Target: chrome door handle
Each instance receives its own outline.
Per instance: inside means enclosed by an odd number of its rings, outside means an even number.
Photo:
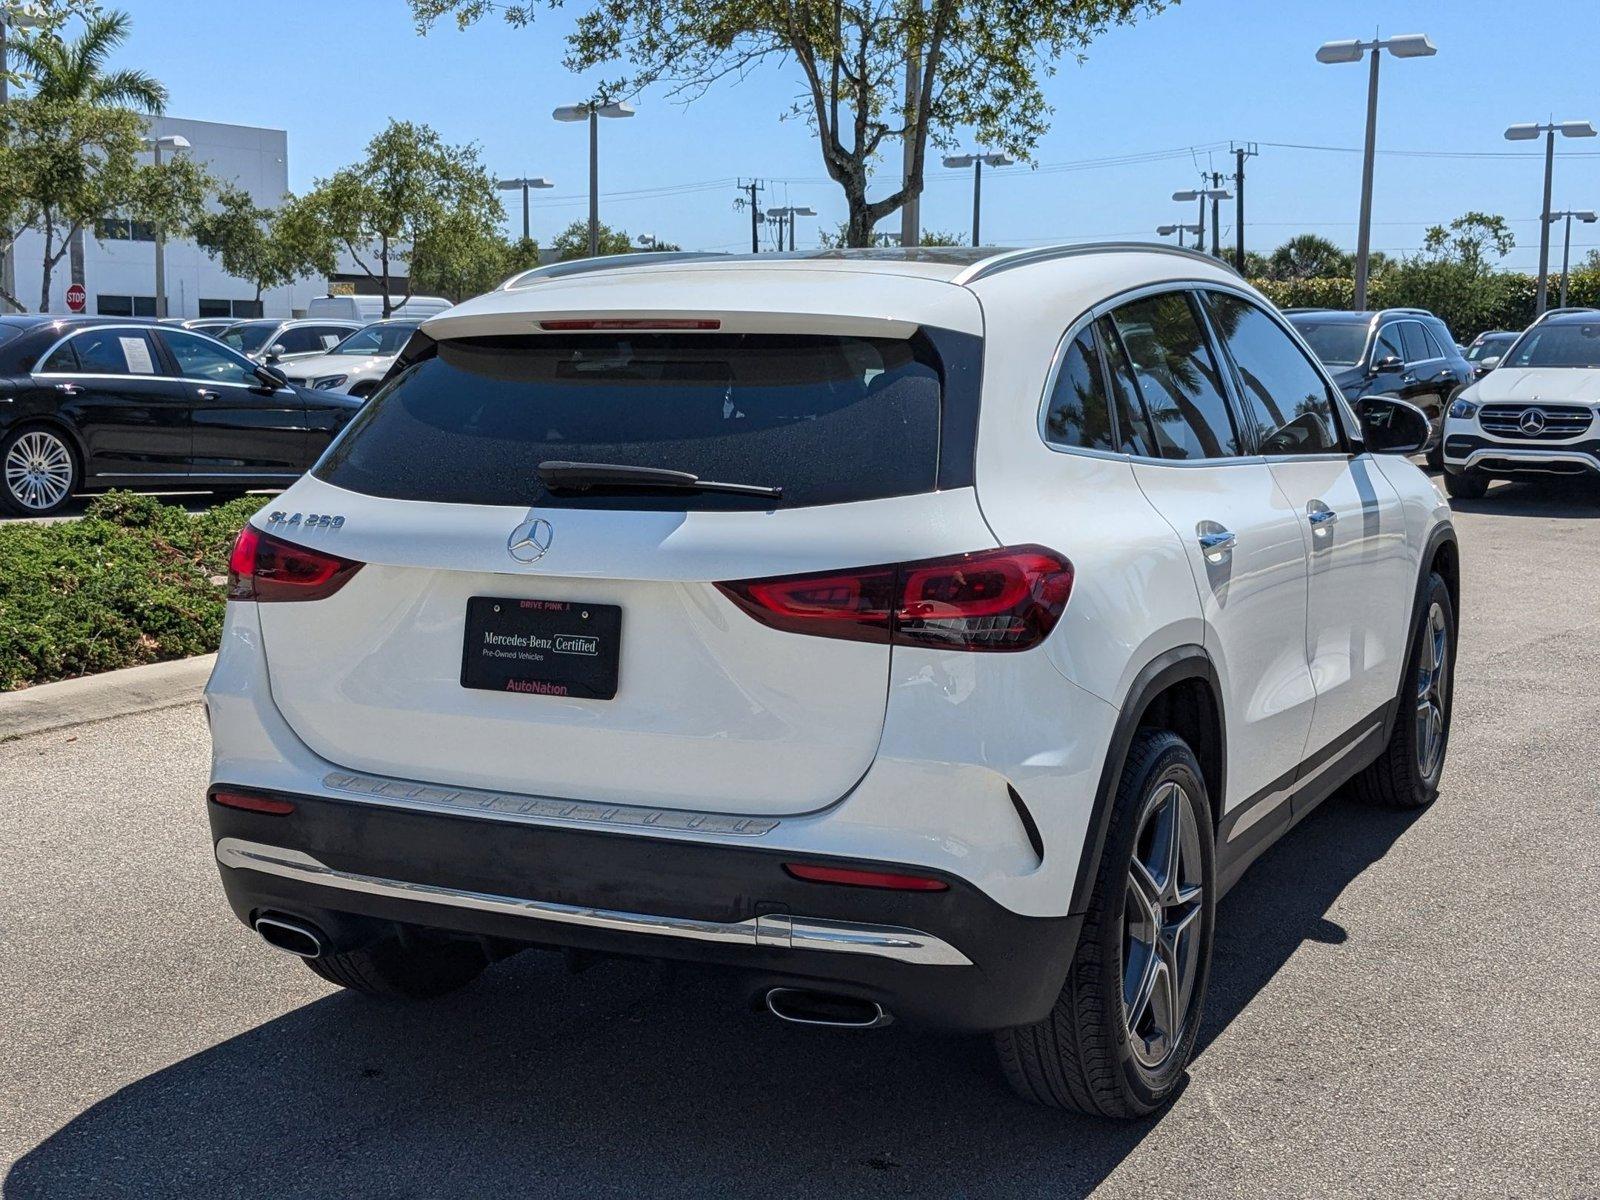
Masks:
[[[217,400],[221,398],[220,393],[204,388],[200,388],[196,390],[198,398],[206,400]]]
[[[1313,527],[1323,526],[1337,521],[1337,513],[1330,508],[1322,507],[1320,508],[1311,508],[1308,512],[1308,520]]]
[[[82,394],[83,389],[81,386],[71,383],[59,383],[55,385],[55,389],[69,396]]]
[[[1217,530],[1198,534],[1198,542],[1204,552],[1209,553],[1219,553],[1229,551],[1233,548],[1236,542],[1236,536],[1234,532],[1226,530]]]

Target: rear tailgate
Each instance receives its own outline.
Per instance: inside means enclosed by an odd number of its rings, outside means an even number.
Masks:
[[[331,764],[424,782],[589,801],[756,815],[810,811],[839,799],[871,765],[882,729],[891,649],[880,643],[799,636],[751,620],[714,583],[925,558],[994,546],[969,485],[936,491],[940,431],[928,426],[929,374],[894,383],[892,353],[866,371],[852,355],[842,371],[777,372],[769,344],[706,399],[702,342],[692,369],[666,351],[626,358],[627,387],[598,387],[580,371],[576,407],[563,405],[571,374],[538,368],[529,413],[514,406],[513,430],[493,406],[531,384],[523,369],[529,340],[498,341],[493,362],[442,342],[431,392],[410,375],[364,411],[340,446],[257,521],[269,533],[366,563],[335,595],[309,603],[259,606],[273,699],[302,740]],[[682,465],[704,476],[783,485],[784,502],[693,492],[542,493],[535,470],[554,445],[570,448],[561,458]],[[585,688],[605,655],[615,654],[615,695],[598,699]],[[479,687],[487,653],[513,661],[505,679]],[[671,431],[652,433],[660,412],[640,413],[640,397],[671,408]],[[340,527],[289,523],[296,513],[342,516]],[[615,353],[586,358],[602,376],[624,369]],[[592,619],[600,637],[563,640]],[[627,428],[611,428],[611,411],[629,413]],[[587,659],[581,669],[559,656],[570,651]],[[520,493],[537,503],[492,503]],[[613,440],[597,446],[595,421]],[[519,678],[516,660],[538,660]]]

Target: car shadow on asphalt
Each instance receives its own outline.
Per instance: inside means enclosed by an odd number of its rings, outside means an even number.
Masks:
[[[643,1196],[1082,1195],[1103,1180],[1165,1117],[1122,1124],[1042,1110],[1014,1099],[998,1073],[988,1039],[917,1033],[898,1026],[875,1032],[807,1031],[747,1011],[733,981],[721,976],[610,961],[570,976],[556,955],[528,953],[496,965],[471,989],[437,1001],[400,1007],[332,994],[141,1079],[88,1108],[17,1161],[0,1190],[6,1200],[132,1196]],[[1329,801],[1259,862],[1221,905],[1210,996],[1199,1058],[1304,943],[1347,940],[1327,911],[1348,885],[1405,834],[1419,814],[1372,810],[1340,796]],[[1291,1057],[1293,1045],[1260,1045],[1260,1054]]]
[[[1486,496],[1479,500],[1451,499],[1451,509],[1458,512],[1492,515],[1570,519],[1600,519],[1600,489],[1593,475],[1571,478],[1557,477],[1500,482],[1492,485]]]

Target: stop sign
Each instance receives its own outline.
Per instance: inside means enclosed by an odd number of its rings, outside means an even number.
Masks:
[[[84,312],[86,305],[86,291],[82,284],[74,283],[66,290],[66,302],[68,307],[72,312],[79,313]]]

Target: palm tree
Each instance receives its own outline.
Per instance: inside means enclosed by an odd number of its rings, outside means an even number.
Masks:
[[[1270,257],[1269,262],[1272,278],[1290,280],[1343,276],[1350,271],[1350,257],[1334,243],[1316,234],[1302,234],[1290,239],[1276,249]]]
[[[103,69],[108,58],[126,40],[132,22],[127,13],[113,10],[88,16],[84,32],[70,43],[53,34],[14,43],[12,49],[23,72],[34,81],[31,99],[125,108],[153,115],[160,115],[168,98],[166,88],[149,73],[129,68],[106,73]]]
[[[53,32],[16,42],[12,49],[22,73],[33,82],[28,103],[62,113],[88,108],[119,109],[159,116],[168,98],[166,88],[150,74],[131,68],[106,72],[105,63],[128,36],[131,22],[127,13],[113,10],[87,15],[83,32],[69,43]],[[56,249],[53,223],[46,217],[40,312],[48,310],[54,268],[67,248],[73,249],[75,274],[81,275],[81,223],[75,222],[66,233],[64,247]]]

